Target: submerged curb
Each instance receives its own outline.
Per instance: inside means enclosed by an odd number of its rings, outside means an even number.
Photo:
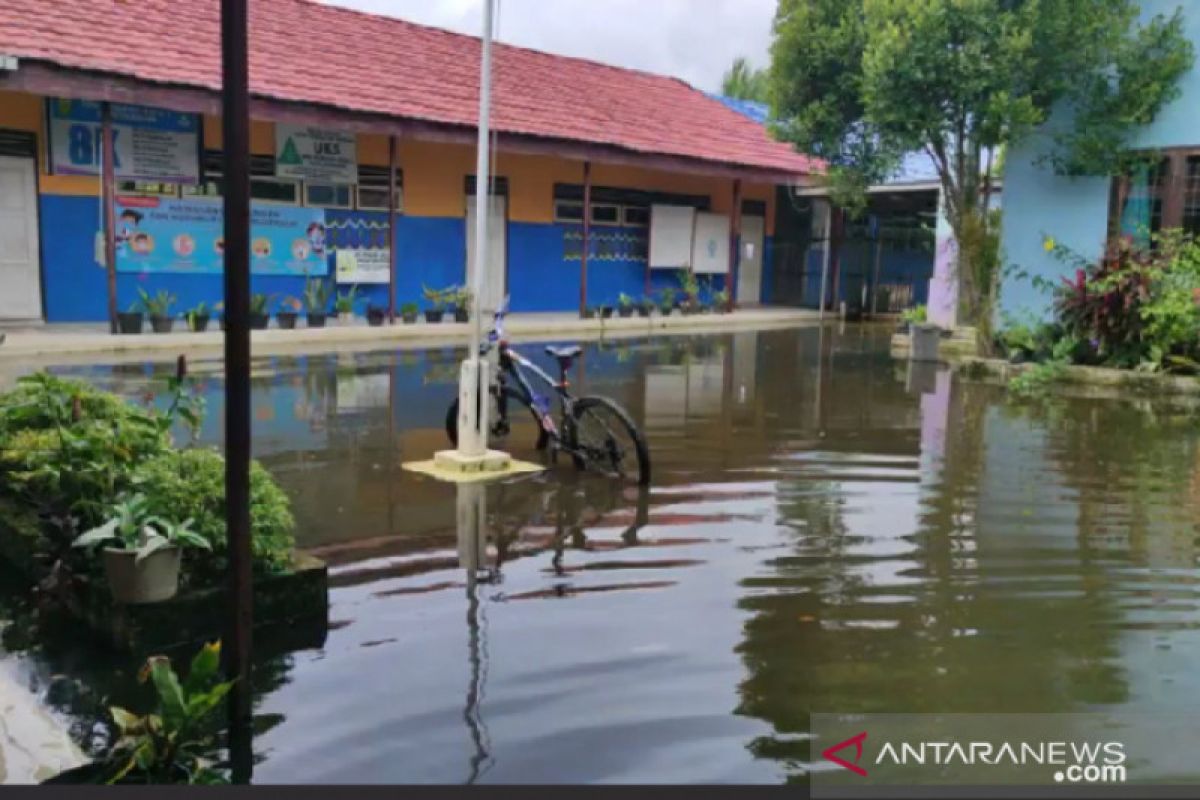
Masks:
[[[756,309],[724,314],[638,318],[585,319],[514,314],[506,321],[506,332],[511,338],[562,337],[597,338],[608,335],[620,336],[658,334],[717,333],[735,329],[751,329],[816,324],[817,312],[797,309]],[[52,358],[56,356],[96,355],[152,358],[163,353],[180,354],[220,354],[223,347],[223,332],[120,335],[112,335],[100,330],[78,332],[47,329],[11,332],[0,350],[0,361]],[[429,323],[400,324],[372,327],[364,325],[288,330],[272,329],[252,332],[252,350],[255,356],[325,348],[398,346],[466,342],[470,335],[470,323]]]

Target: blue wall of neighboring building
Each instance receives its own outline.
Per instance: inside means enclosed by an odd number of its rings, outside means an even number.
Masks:
[[[1051,295],[1035,288],[1031,279],[1035,276],[1055,283],[1075,270],[1046,251],[1044,244],[1047,237],[1086,258],[1093,259],[1102,255],[1106,236],[1111,180],[1103,177],[1075,178],[1060,177],[1035,162],[1050,146],[1054,129],[1070,121],[1061,113],[1027,141],[1009,150],[1005,160],[1002,254],[1007,267],[1000,295],[1000,315],[1018,318],[1046,318],[1050,313]],[[1162,110],[1153,123],[1143,128],[1131,141],[1132,148],[1154,148],[1199,145],[1200,134],[1200,62],[1179,82],[1180,96]],[[1142,20],[1183,8],[1185,34],[1200,50],[1200,10],[1178,0],[1141,0]]]
[[[107,320],[107,284],[105,272],[94,260],[94,238],[99,227],[99,200],[94,197],[43,194],[41,200],[43,272],[48,322],[91,322]],[[578,253],[568,253],[568,237],[579,226],[514,222],[508,225],[508,290],[514,311],[571,311],[579,307],[580,269]],[[464,282],[466,257],[465,220],[461,217],[431,217],[399,216],[397,223],[397,303],[416,302],[424,308],[423,286],[439,288]],[[646,290],[644,257],[633,250],[618,251],[593,241],[588,267],[588,304],[616,304],[620,293],[642,298]],[[176,313],[181,313],[203,301],[211,307],[223,298],[223,280],[220,274],[117,273],[118,308],[125,310],[138,301],[140,288],[152,294],[163,288],[177,295]],[[305,278],[297,276],[252,276],[252,291],[273,295],[272,310],[277,310],[286,297],[303,298]],[[369,304],[385,307],[388,302],[388,285],[361,285],[358,290],[358,310],[361,314]],[[654,295],[666,287],[680,288],[675,270],[652,270],[650,285]],[[763,301],[769,289],[773,250],[770,236],[764,241],[763,280]],[[726,276],[717,275],[706,280],[710,291],[723,289]]]

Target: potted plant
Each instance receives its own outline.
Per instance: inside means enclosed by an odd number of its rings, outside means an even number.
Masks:
[[[133,301],[127,311],[117,313],[117,318],[118,332],[125,335],[136,334],[141,334],[144,323],[144,315],[141,309],[140,301]]]
[[[683,296],[683,314],[691,314],[699,311],[699,298],[700,288],[698,279],[692,271],[687,269],[681,269],[678,273],[678,278]]]
[[[297,298],[289,296],[283,300],[281,310],[276,313],[276,317],[280,328],[290,330],[295,328],[299,313],[302,307],[301,303]]]
[[[666,287],[660,291],[660,301],[659,305],[660,313],[664,316],[669,316],[675,308],[677,291],[672,287]]]
[[[631,317],[634,311],[634,302],[633,297],[623,292],[618,295],[618,312],[620,317],[625,318]]]
[[[650,297],[646,296],[641,299],[637,305],[637,310],[640,317],[649,318],[654,307],[654,302]]]
[[[387,312],[386,308],[376,306],[369,303],[367,310],[367,316],[368,324],[373,327],[378,327],[383,325]]]
[[[607,304],[603,304],[598,308],[600,319],[606,319],[611,318],[614,310],[612,306]]]
[[[900,317],[902,331],[910,333],[917,326],[927,322],[927,305],[921,304],[902,311]]]
[[[348,291],[338,293],[334,301],[334,317],[339,320],[339,325],[353,325],[354,308],[357,297],[358,288],[357,285],[352,285]]]
[[[211,550],[211,543],[190,528],[191,520],[173,523],[150,514],[146,497],[135,495],[117,503],[112,510],[112,516],[103,524],[83,533],[73,541],[73,547],[89,548],[105,545],[102,554],[107,581],[114,599],[120,604],[141,604],[159,602],[169,599],[177,593],[182,546]]]
[[[331,290],[330,283],[320,278],[307,277],[305,282],[304,301],[308,327],[313,328],[321,328],[325,327],[327,311],[329,306]]]
[[[269,306],[271,297],[263,293],[253,293],[250,298],[249,311],[249,320],[251,329],[258,330],[266,329],[269,325],[270,317]]]
[[[186,324],[189,330],[193,332],[203,332],[207,329],[211,316],[207,303],[201,302],[187,311],[184,316]]]
[[[160,290],[153,296],[140,287],[138,289],[141,305],[151,322],[152,330],[156,333],[170,333],[173,328],[174,319],[170,312],[171,307],[175,304],[177,298],[166,289]]]
[[[419,307],[417,303],[409,301],[403,304],[400,309],[403,322],[407,324],[413,324],[417,322],[419,311]]]
[[[427,322],[434,323],[441,322],[443,317],[447,300],[445,290],[434,289],[423,285],[423,294],[426,300],[429,304],[424,313]]]
[[[729,299],[729,294],[727,290],[722,289],[714,292],[710,295],[711,306],[714,311],[719,314],[727,313],[728,307]]]
[[[465,322],[469,321],[470,308],[472,299],[471,291],[465,286],[459,286],[449,290],[452,294],[456,322]]]
[[[591,306],[587,306],[582,310],[581,314],[582,318],[587,319],[591,319],[596,317],[597,312],[596,308]]]

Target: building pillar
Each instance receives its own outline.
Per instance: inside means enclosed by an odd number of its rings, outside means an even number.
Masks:
[[[590,161],[585,161],[583,165],[583,213],[582,232],[581,263],[580,276],[581,280],[579,313],[582,318],[587,308],[588,258],[590,247],[591,186],[591,168]]]
[[[104,245],[107,291],[107,305],[111,333],[117,333],[118,329],[117,317],[118,313],[116,273],[115,217],[115,153],[111,109],[111,104],[105,101],[102,105],[101,182],[101,193]]]
[[[733,209],[731,217],[730,246],[730,257],[726,276],[727,311],[732,311],[736,304],[736,283],[740,261],[740,243],[742,216],[742,184],[741,179],[735,179],[733,183]]]
[[[396,215],[395,198],[396,192],[397,150],[397,138],[395,134],[391,134],[388,139],[389,143],[388,204],[388,241],[389,263],[389,323],[395,325],[397,287]]]
[[[945,205],[943,193],[939,190],[938,201],[938,214],[936,223],[934,272],[929,285],[927,308],[927,317],[930,322],[944,329],[953,329],[957,324],[957,315],[959,299],[959,285],[956,272],[957,266],[957,243],[945,214]]]

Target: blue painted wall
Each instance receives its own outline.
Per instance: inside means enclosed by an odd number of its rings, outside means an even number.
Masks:
[[[93,241],[99,226],[99,200],[94,197],[41,195],[43,270],[48,322],[104,321],[107,317],[106,273],[93,261]],[[578,308],[580,272],[578,253],[571,254],[567,239],[579,226],[510,222],[508,230],[508,288],[514,311],[569,311]],[[443,287],[465,281],[466,246],[464,217],[400,217],[397,222],[397,304],[413,301],[425,307],[422,286]],[[637,246],[617,250],[593,240],[588,269],[588,300],[590,305],[615,304],[621,292],[640,299],[645,293],[645,259]],[[217,274],[121,273],[117,275],[118,306],[125,310],[138,300],[140,288],[152,293],[166,288],[178,297],[177,313],[203,302],[211,306],[223,298],[223,277]],[[252,291],[274,295],[272,309],[277,310],[285,297],[303,297],[304,278],[289,276],[252,276]],[[368,305],[387,306],[387,285],[359,285],[358,312],[362,313]],[[675,270],[652,270],[651,290],[655,295],[665,287],[680,288]],[[763,301],[771,284],[774,245],[768,236],[764,246]],[[709,276],[706,293],[724,288],[725,276]]]
[[[1004,183],[1004,208],[1002,250],[1005,263],[1013,268],[1004,280],[1000,297],[1001,316],[1048,318],[1051,296],[1035,289],[1028,277],[1017,277],[1017,270],[1055,282],[1074,270],[1048,254],[1043,245],[1046,236],[1088,258],[1098,258],[1103,250],[1106,233],[1110,185],[1109,178],[1072,179],[1056,176],[1034,162],[1046,150],[1055,127],[1066,124],[1067,116],[1059,114],[1041,132],[1007,153]],[[1157,119],[1133,138],[1132,147],[1141,148],[1200,145],[1200,63],[1180,82],[1181,96],[1162,110]],[[1141,0],[1142,19],[1183,9],[1186,36],[1200,49],[1200,11],[1194,3],[1182,3],[1178,0]]]

